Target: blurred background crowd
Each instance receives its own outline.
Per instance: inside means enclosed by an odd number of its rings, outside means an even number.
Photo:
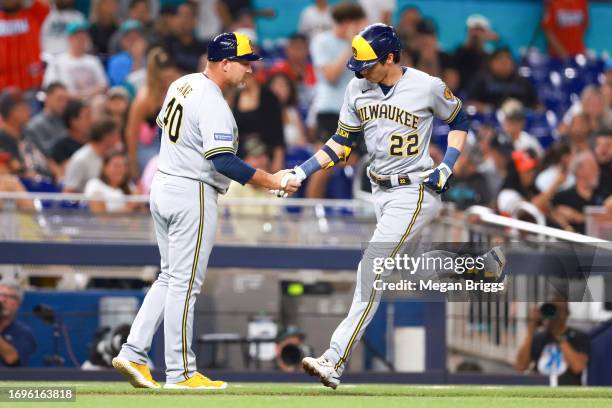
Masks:
[[[438,37],[440,28],[434,16],[424,15],[417,6],[398,7],[396,0],[364,0],[345,2],[314,1],[302,11],[292,35],[271,43],[258,38],[258,22],[274,18],[278,10],[259,7],[251,0],[76,0],[3,0],[0,18],[0,191],[32,191],[85,193],[91,200],[90,211],[126,212],[139,211],[142,207],[121,199],[129,194],[147,194],[155,170],[159,143],[155,121],[168,85],[183,74],[204,70],[208,40],[223,31],[239,31],[249,35],[266,59],[254,65],[254,75],[247,78],[243,88],[225,96],[236,118],[240,134],[239,155],[250,164],[273,171],[299,164],[334,133],[346,85],[354,75],[344,67],[351,53],[350,39],[369,23],[383,22],[394,26],[404,45],[401,63],[442,78],[461,100],[472,123],[467,147],[456,165],[453,187],[443,197],[461,210],[477,204],[526,220],[584,233],[584,208],[591,205],[612,207],[612,61],[605,52],[596,55],[584,41],[590,23],[587,0],[545,0],[543,17],[535,31],[545,36],[547,49],[539,50],[526,43],[520,55],[507,46],[486,15],[472,14],[465,20],[465,37],[452,48],[442,48]],[[369,186],[359,178],[368,160],[362,143],[347,164],[313,176],[298,196],[313,198],[353,198],[356,191]],[[443,122],[435,123],[430,152],[436,163],[443,158],[448,128]],[[234,185],[229,196],[266,196],[266,192]]]

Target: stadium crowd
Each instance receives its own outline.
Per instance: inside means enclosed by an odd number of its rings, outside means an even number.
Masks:
[[[479,204],[535,222],[543,217],[548,224],[572,231],[585,232],[585,205],[612,206],[612,61],[591,55],[583,41],[588,22],[586,1],[566,0],[562,9],[549,0],[541,26],[549,46],[548,55],[529,50],[519,59],[511,53],[484,15],[472,15],[467,19],[465,40],[455,49],[440,49],[436,20],[422,15],[417,7],[404,8],[395,22],[395,0],[363,0],[329,5],[326,0],[317,0],[303,10],[296,31],[281,46],[261,47],[266,59],[255,64],[255,73],[238,92],[226,95],[240,129],[240,156],[274,171],[298,164],[334,133],[347,82],[354,76],[344,66],[351,53],[350,39],[370,22],[393,23],[404,45],[401,63],[440,77],[462,101],[471,121],[469,144],[456,165],[453,186],[443,197],[461,209]],[[172,0],[91,0],[88,17],[76,10],[74,0],[3,0],[0,17],[0,191],[59,191],[83,193],[92,199],[91,211],[131,212],[140,208],[121,199],[130,194],[148,194],[160,142],[155,121],[169,84],[183,74],[203,70],[208,40],[221,31],[241,31],[257,41],[256,17],[274,17],[274,9],[255,9],[249,0],[190,1]],[[344,166],[314,175],[301,194],[310,198],[351,198],[355,167],[365,165],[363,144]],[[442,122],[436,124],[430,151],[435,161],[442,160],[448,129]],[[254,194],[235,186],[229,192],[237,196]]]

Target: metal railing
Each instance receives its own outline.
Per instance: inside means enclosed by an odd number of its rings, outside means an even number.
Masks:
[[[220,244],[245,245],[271,245],[314,248],[335,247],[358,248],[370,238],[376,222],[372,204],[364,200],[271,199],[220,199],[216,242]],[[0,193],[0,201],[3,205],[0,214],[0,240],[47,241],[129,241],[153,243],[155,238],[150,214],[145,210],[128,214],[92,213],[82,204],[88,202],[83,195]],[[549,282],[550,276],[516,276],[510,281],[506,299],[482,297],[479,301],[449,303],[447,309],[448,346],[453,351],[508,363],[513,361],[517,346],[525,335],[527,317],[531,302],[511,302],[514,293],[545,292]],[[524,247],[543,250],[557,242],[580,243],[592,246],[606,241],[602,239],[568,232],[497,215],[488,209],[475,207],[463,212],[455,211],[452,205],[446,205],[442,213],[429,228],[430,242],[470,242],[494,245],[520,241]],[[610,317],[601,307],[589,307],[587,312],[574,313],[583,323]],[[20,210],[16,200],[33,200],[35,210]],[[148,203],[147,196],[130,196],[129,201]],[[134,268],[134,272],[142,276],[143,268]],[[608,216],[598,209],[597,216]]]

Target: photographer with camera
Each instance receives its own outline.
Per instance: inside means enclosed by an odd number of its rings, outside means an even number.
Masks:
[[[516,359],[515,368],[521,372],[527,370],[533,361],[535,362],[534,371],[551,377],[551,385],[582,385],[582,375],[588,364],[591,345],[590,338],[584,333],[567,326],[567,321],[569,314],[568,302],[556,298],[555,300],[541,305],[534,305],[530,312],[528,326],[527,335],[519,348]]]
[[[0,367],[5,366],[15,367],[18,366],[27,366],[30,357],[35,353],[36,345],[35,339],[30,328],[24,324],[15,320],[19,308],[22,300],[22,291],[16,286],[5,284],[0,284]]]

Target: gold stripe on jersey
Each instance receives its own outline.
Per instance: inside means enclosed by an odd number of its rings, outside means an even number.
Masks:
[[[159,117],[156,117],[156,123],[158,126],[159,127],[163,129],[164,126],[160,121]]]
[[[368,304],[361,317],[356,328],[353,333],[346,348],[344,353],[334,367],[335,371],[345,362],[349,355],[352,348],[354,342],[366,319],[373,305],[375,299],[376,293],[375,285],[373,285],[369,299]],[[376,274],[375,279],[376,281],[380,276],[380,274]]]
[[[212,149],[204,153],[205,158],[208,159],[213,156],[222,153],[230,153],[234,154],[236,153],[233,148],[227,147],[222,147],[218,148]]]
[[[416,209],[410,222],[405,233],[402,237],[400,241],[393,251],[389,258],[395,257],[408,237],[412,229],[421,210],[422,204],[424,197],[424,185],[420,183],[419,188],[419,196]]]
[[[446,123],[449,123],[453,121],[459,112],[462,106],[462,104],[461,100],[457,99],[458,103],[457,105],[451,114],[448,119],[445,120]]]
[[[193,261],[191,275],[186,296],[183,313],[182,322],[182,340],[183,374],[185,381],[189,379],[188,359],[187,352],[187,324],[189,309],[189,304],[197,269],[202,239],[204,223],[204,184],[200,180],[199,185],[199,202],[200,206],[199,223],[196,245]]]
[[[396,106],[387,104],[370,104],[359,109],[358,111],[362,124],[364,124],[370,121],[378,119],[388,119],[416,130],[418,127],[419,117]]]
[[[345,123],[338,121],[338,127],[347,131],[348,132],[358,132],[361,130],[361,126],[350,126]]]
[[[367,317],[371,309],[375,299],[376,289],[373,287],[367,306],[362,315],[355,330],[354,331],[343,354],[334,367],[337,370],[347,359],[349,355],[357,336]],[[417,206],[409,224],[405,232],[397,246],[395,248],[390,256],[391,258],[395,257],[401,247],[407,238],[412,230],[420,212],[421,212],[424,195],[424,188],[423,184],[419,184],[419,197],[417,202]],[[379,278],[381,274],[376,274],[375,279]]]

